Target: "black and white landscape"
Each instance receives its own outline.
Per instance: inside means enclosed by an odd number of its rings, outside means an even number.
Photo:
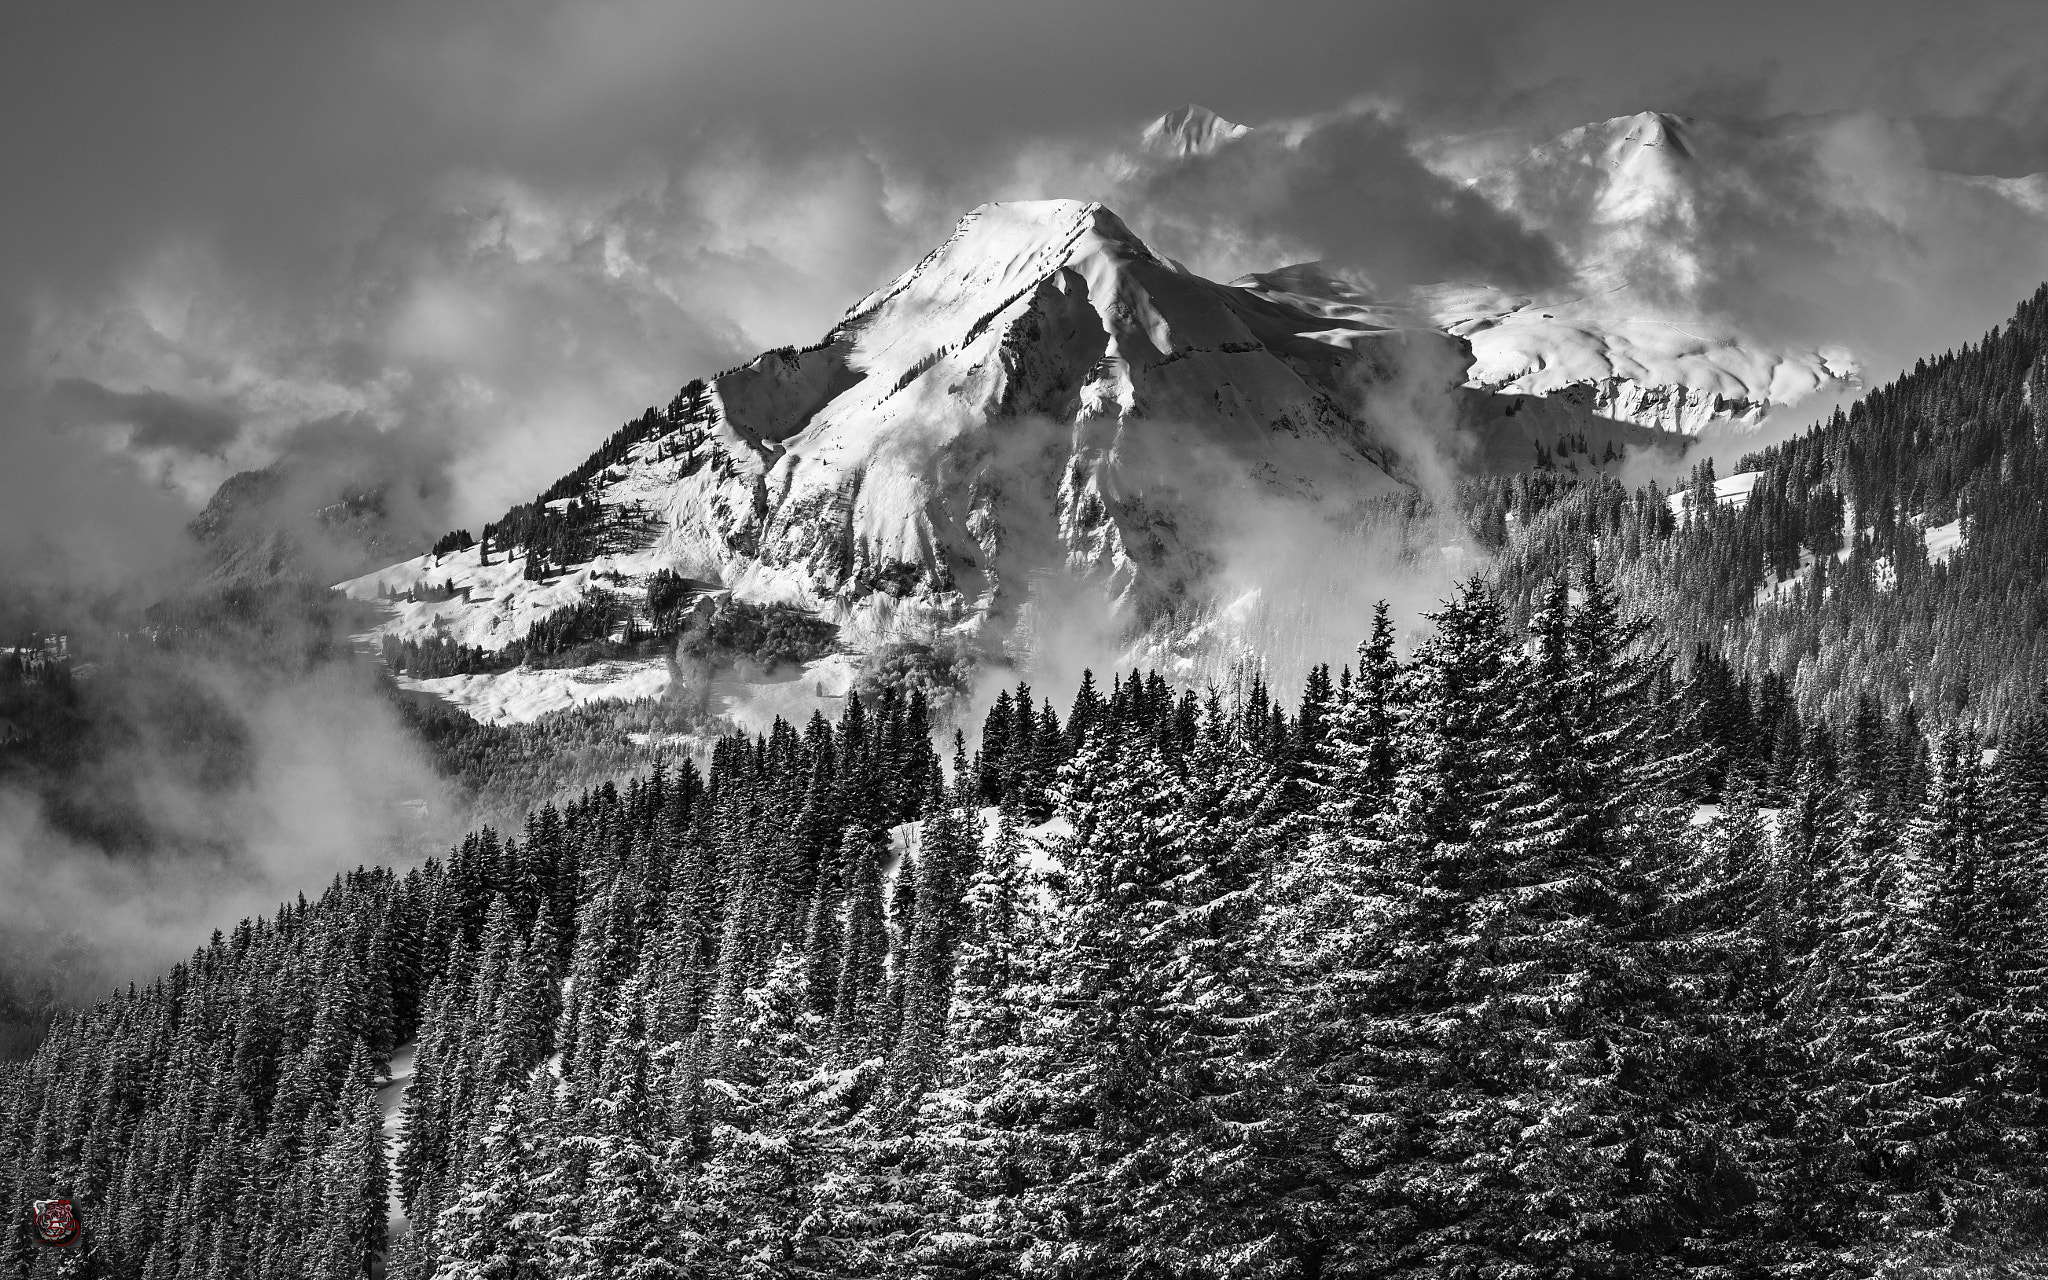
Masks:
[[[2048,1275],[2048,12],[2009,3],[1069,5],[515,3],[313,8],[206,3],[10,8],[0,35],[0,840],[0,1276],[252,1280],[826,1277],[1266,1278],[1951,1277]],[[64,1199],[84,1222],[74,1244],[38,1244],[30,1206]]]

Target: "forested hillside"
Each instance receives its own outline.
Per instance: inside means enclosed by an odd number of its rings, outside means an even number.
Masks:
[[[1675,492],[1551,468],[1465,487],[1460,508],[1497,563],[1446,603],[1405,658],[1384,613],[1351,662],[1317,668],[1289,709],[1248,668],[1227,690],[1177,691],[1155,674],[1084,684],[1064,715],[1023,685],[995,701],[974,754],[941,761],[923,696],[870,680],[838,718],[721,739],[704,768],[684,759],[531,813],[516,836],[485,829],[414,871],[365,868],[214,941],[160,979],[58,1022],[33,1058],[0,1073],[0,1184],[17,1202],[67,1193],[91,1223],[83,1257],[9,1245],[9,1275],[79,1272],[159,1280],[608,1276],[1956,1275],[2048,1268],[2048,1109],[2040,1073],[2048,1026],[2048,703],[2044,701],[2048,288],[1981,342],[1922,365],[1804,436],[1743,460],[1731,485],[1704,466]],[[413,709],[442,764],[492,807],[637,766],[647,748],[590,748],[583,720],[662,735],[679,713],[641,705],[513,732]],[[827,642],[763,613],[659,607],[657,632],[703,650]],[[528,636],[543,657],[609,640],[609,619]],[[66,694],[19,659],[4,673],[20,697]],[[395,1126],[382,1108],[395,1064],[412,1067]],[[402,664],[468,660],[401,645]]]
[[[2031,706],[2048,673],[2048,365],[2048,286],[1980,342],[1926,361],[1799,438],[1740,460],[1739,471],[1757,473],[1744,501],[1711,498],[1716,476],[1705,465],[1675,494],[1652,485],[1632,492],[1606,477],[1544,473],[1473,485],[1463,499],[1481,538],[1500,549],[1502,587],[1516,616],[1525,618],[1556,568],[1597,545],[1629,606],[1658,621],[1676,654],[1707,645],[1751,679],[1781,678],[1804,713],[1846,725],[1863,696],[1915,712],[1927,723],[1961,722],[1994,740]],[[1930,554],[1927,532],[1959,521],[1960,547]]]
[[[722,741],[703,774],[688,764],[536,814],[516,838],[483,832],[416,872],[365,870],[214,941],[169,974],[58,1025],[35,1058],[0,1077],[0,1157],[15,1200],[65,1190],[85,1207],[93,1268],[143,1278],[356,1276],[380,1256],[405,1277],[581,1275],[1863,1275],[1918,1261],[1964,1269],[2036,1255],[2044,1165],[2040,1080],[2048,725],[2020,716],[1992,768],[1960,729],[1929,749],[1910,719],[1866,713],[1839,737],[1785,709],[1743,705],[1744,725],[1774,717],[1794,751],[1728,737],[1739,680],[1710,661],[1675,685],[1594,569],[1570,593],[1553,577],[1527,629],[1473,582],[1405,662],[1384,620],[1347,669],[1317,672],[1290,715],[1255,684],[1201,698],[1139,675],[1083,690],[1064,718],[1023,688],[993,712],[981,756],[940,767],[912,702],[850,700],[842,719]],[[380,1160],[379,1072],[402,1044],[416,1061],[392,1168]],[[18,1245],[10,1274],[49,1275],[59,1260]],[[387,1238],[387,1196],[414,1225]]]

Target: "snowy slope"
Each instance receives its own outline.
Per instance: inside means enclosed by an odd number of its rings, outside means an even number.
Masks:
[[[1752,341],[1728,324],[1705,321],[1674,321],[1634,311],[1625,288],[1590,297],[1513,295],[1486,285],[1442,284],[1424,287],[1396,300],[1376,298],[1313,264],[1298,265],[1244,277],[1232,283],[1273,300],[1339,320],[1368,325],[1434,328],[1468,343],[1471,355],[1465,385],[1501,395],[1552,397],[1597,417],[1690,436],[1717,420],[1758,421],[1769,409],[1843,386],[1856,375],[1854,363],[1845,351],[1774,348]]]
[[[1762,472],[1746,471],[1715,479],[1714,495],[1717,503],[1740,509],[1746,505]],[[1674,515],[1683,515],[1690,505],[1691,494],[1683,488],[1667,497],[1667,503]]]
[[[1187,104],[1165,114],[1147,126],[1141,134],[1141,142],[1147,150],[1171,157],[1210,154],[1224,145],[1252,132],[1249,127],[1223,119],[1208,109],[1194,104]]]
[[[1943,524],[1927,528],[1922,535],[1930,563],[1943,563],[1951,557],[1965,544],[1964,522],[1960,519]]]
[[[1159,257],[1098,203],[1043,201],[983,206],[965,217],[945,245],[858,304],[814,347],[771,352],[714,379],[675,421],[591,482],[585,496],[644,532],[635,545],[529,582],[519,553],[484,562],[482,548],[408,560],[341,585],[366,601],[445,585],[449,599],[384,600],[388,617],[368,639],[441,637],[498,651],[541,619],[600,588],[630,598],[661,568],[759,602],[790,604],[834,622],[854,650],[893,639],[1001,635],[1016,624],[1042,583],[1097,594],[1126,625],[1141,627],[1202,587],[1246,507],[1265,503],[1340,524],[1366,499],[1402,490],[1409,465],[1365,408],[1374,391],[1420,369],[1454,384],[1470,356],[1453,337],[1205,280]],[[591,677],[531,672],[419,682],[420,687],[500,718],[523,718],[579,698],[651,691],[663,678],[651,665]]]
[[[1446,285],[1423,291],[1420,303],[1433,323],[1470,341],[1474,355],[1470,385],[1510,394],[1553,395],[1582,388],[1594,413],[1667,431],[1695,434],[1720,419],[1757,423],[1770,408],[1846,387],[1856,376],[1856,363],[1845,350],[1776,347],[1757,342],[1727,324],[1698,319],[1672,320],[1632,306],[1628,289],[1595,296],[1538,298],[1505,294],[1483,287]]]
[[[539,669],[520,667],[506,672],[469,674],[420,679],[401,675],[397,681],[402,688],[431,695],[456,706],[483,724],[528,723],[550,713],[598,702],[660,698],[674,681],[674,666],[664,658],[629,661],[605,661],[582,667]]]

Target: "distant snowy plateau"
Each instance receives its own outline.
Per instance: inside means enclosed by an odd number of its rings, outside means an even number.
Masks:
[[[634,600],[661,569],[748,601],[793,605],[839,625],[841,651],[800,674],[723,682],[720,707],[744,722],[846,692],[861,656],[887,644],[961,642],[1016,654],[1049,643],[1060,608],[1085,595],[1126,658],[1213,676],[1218,655],[1280,615],[1356,593],[1363,543],[1346,543],[1384,500],[1457,472],[1525,470],[1567,435],[1578,451],[1556,463],[1583,468],[1684,443],[1686,434],[1851,386],[1857,367],[1847,351],[1774,347],[1671,306],[1697,268],[1687,236],[1715,181],[1695,153],[1735,145],[1672,117],[1650,114],[1585,126],[1509,164],[1487,167],[1449,150],[1431,161],[1533,227],[1556,229],[1578,275],[1570,291],[1517,297],[1480,283],[1442,283],[1389,300],[1310,263],[1217,283],[1157,254],[1099,203],[1059,200],[983,205],[920,263],[858,303],[816,345],[772,351],[707,381],[582,490],[635,544],[529,578],[521,547],[420,556],[340,584],[351,597],[382,602],[387,617],[363,641],[436,639],[497,652],[595,589]],[[522,721],[582,702],[659,695],[681,676],[672,662],[644,660],[404,681],[489,721]],[[1194,163],[1253,134],[1198,108],[1182,108],[1147,129],[1144,145],[1165,163]]]

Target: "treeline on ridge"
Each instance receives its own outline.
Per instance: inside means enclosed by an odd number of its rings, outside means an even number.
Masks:
[[[1740,459],[1737,471],[1758,473],[1745,502],[1716,501],[1710,461],[1674,491],[1651,484],[1631,491],[1610,478],[1546,471],[1467,484],[1458,503],[1479,542],[1499,552],[1498,580],[1512,617],[1528,618],[1555,569],[1597,548],[1628,608],[1654,620],[1674,653],[1689,654],[1705,645],[1754,681],[1775,675],[1806,716],[1845,725],[1866,696],[1893,710],[1909,708],[1929,724],[1961,723],[1996,742],[2031,708],[2048,671],[2048,399],[2048,285],[1980,341],[1926,361],[1795,439]],[[1937,562],[1926,551],[1926,530],[1962,521],[1962,544]]]
[[[838,627],[788,605],[760,605],[724,594],[713,600],[699,590],[703,608],[685,607],[691,590],[674,574],[664,569],[652,577],[642,606],[619,593],[595,589],[530,626],[526,635],[498,650],[463,645],[447,635],[424,641],[403,640],[387,633],[382,640],[382,657],[391,670],[419,678],[506,671],[516,667],[553,668],[583,666],[595,661],[671,653],[719,667],[743,658],[765,668],[809,661],[830,652],[837,641]]]

